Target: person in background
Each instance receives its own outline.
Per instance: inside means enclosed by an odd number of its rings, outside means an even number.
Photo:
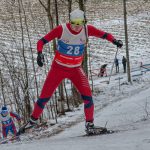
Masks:
[[[126,68],[127,58],[126,60],[125,56],[123,56],[122,61],[124,72],[125,74],[126,72]]]
[[[118,58],[115,58],[115,63],[116,69],[116,73],[119,73],[119,62]]]
[[[51,67],[44,84],[40,95],[37,101],[34,106],[34,109],[31,115],[29,122],[32,125],[37,123],[37,121],[42,113],[45,106],[50,99],[55,90],[59,85],[63,79],[67,78],[70,79],[80,93],[84,103],[85,122],[85,126],[87,130],[90,128],[94,128],[94,106],[91,89],[89,84],[88,79],[82,68],[82,62],[84,57],[84,53],[87,40],[88,37],[93,36],[98,38],[105,39],[120,48],[124,45],[121,40],[116,40],[114,36],[111,34],[96,28],[92,25],[86,24],[84,16],[84,12],[78,9],[76,9],[70,13],[70,22],[60,25],[55,28],[37,42],[37,50],[38,54],[37,59],[37,63],[41,68],[43,65],[44,55],[42,54],[43,46],[47,43],[51,41],[56,38],[57,40],[57,48],[55,52],[55,56],[53,61]]]
[[[106,68],[107,64],[103,64],[105,65],[102,65],[100,69],[100,73],[98,74],[98,78],[99,76],[103,77],[105,73],[105,76],[107,76]]]
[[[0,115],[0,120],[2,127],[2,132],[3,138],[7,138],[9,131],[15,136],[17,133],[15,125],[13,120],[12,117],[17,119],[17,121],[21,121],[21,117],[17,114],[13,112],[9,112],[9,111],[6,106],[4,106],[1,108]]]

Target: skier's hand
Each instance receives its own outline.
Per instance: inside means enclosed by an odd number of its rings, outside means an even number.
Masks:
[[[43,66],[44,60],[44,54],[43,56],[42,52],[38,52],[37,60],[37,64],[41,67]]]
[[[113,44],[120,48],[123,46],[123,42],[120,40],[116,40],[116,38],[113,42]]]

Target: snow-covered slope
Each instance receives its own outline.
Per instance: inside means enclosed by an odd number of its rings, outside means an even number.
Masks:
[[[56,150],[60,150],[58,149],[65,150],[67,149],[72,150],[84,150],[88,149],[101,150],[117,150],[115,149],[124,150],[149,150],[150,143],[150,139],[149,135],[150,129],[149,127],[150,121],[149,117],[150,113],[150,93],[149,82],[145,82],[144,79],[141,84],[137,83],[133,83],[137,86],[129,85],[124,90],[129,93],[125,97],[127,98],[120,98],[123,92],[122,90],[118,93],[114,97],[106,99],[108,105],[100,109],[100,104],[97,100],[102,98],[101,95],[97,96],[95,102],[96,107],[95,114],[95,124],[104,126],[107,121],[107,127],[116,130],[120,130],[120,132],[112,134],[99,136],[85,137],[81,136],[85,134],[84,131],[84,121],[81,122],[69,128],[67,128],[62,132],[54,136],[43,138],[39,140],[35,140],[26,142],[17,142],[19,143],[1,145],[0,150],[23,150],[27,149],[36,150],[49,150],[47,149]],[[74,117],[72,115],[72,119],[77,117],[82,114],[79,113],[75,113]],[[150,77],[149,72],[142,78]],[[113,84],[107,85],[111,87]],[[65,122],[65,118],[63,121]],[[131,95],[130,90],[132,93]]]

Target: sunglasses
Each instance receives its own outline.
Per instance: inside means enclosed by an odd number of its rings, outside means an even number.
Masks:
[[[7,116],[8,115],[8,111],[3,111],[0,113],[4,116]]]
[[[85,21],[83,20],[77,20],[69,22],[73,25],[84,25],[85,23]]]

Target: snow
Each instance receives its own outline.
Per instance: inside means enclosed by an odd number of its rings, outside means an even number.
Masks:
[[[101,150],[117,150],[115,149],[124,150],[148,150],[150,146],[150,139],[149,134],[150,130],[149,126],[150,122],[149,117],[146,116],[145,110],[150,108],[144,108],[147,100],[149,103],[150,94],[150,88],[147,88],[142,91],[141,87],[141,92],[135,92],[132,96],[125,98],[119,100],[111,103],[104,108],[96,111],[95,118],[95,125],[104,125],[107,121],[107,127],[113,129],[120,130],[120,132],[112,134],[99,136],[86,137],[82,137],[84,134],[84,123],[83,121],[69,128],[67,128],[62,132],[56,135],[49,138],[45,138],[38,140],[26,142],[3,145],[1,145],[0,150],[23,150],[27,149],[36,150],[49,150],[47,149],[56,150],[60,149],[63,150],[69,149],[70,150],[84,150],[88,149]],[[132,89],[128,89],[129,91]]]
[[[71,112],[66,113],[66,116],[58,118],[58,124],[53,127],[48,128],[47,131],[54,133],[54,129],[63,131],[58,134],[48,137],[45,133],[45,137],[38,139],[33,139],[31,134],[30,140],[28,136],[20,137],[24,139],[20,142],[5,144],[0,146],[0,150],[23,150],[27,149],[36,150],[49,150],[47,149],[56,150],[67,150],[65,149],[74,150],[84,150],[88,149],[101,150],[117,150],[115,149],[124,150],[149,150],[150,144],[150,139],[149,135],[150,129],[149,127],[150,121],[149,117],[150,113],[150,72],[147,71],[140,76],[137,76],[131,79],[134,79],[132,85],[125,81],[127,80],[126,74],[120,73],[112,76],[109,85],[101,81],[105,80],[108,81],[108,77],[94,79],[94,84],[97,88],[102,90],[96,92],[98,93],[94,95],[95,111],[95,125],[103,126],[107,125],[107,128],[115,130],[119,130],[119,132],[107,135],[96,136],[88,137],[82,137],[82,135],[85,135],[84,128],[83,105]],[[139,69],[137,66],[132,72],[132,74],[136,75],[147,69]],[[117,78],[122,77],[120,84],[120,90],[119,85]],[[73,122],[75,122],[74,125],[68,126]],[[28,140],[24,140],[25,137]]]

